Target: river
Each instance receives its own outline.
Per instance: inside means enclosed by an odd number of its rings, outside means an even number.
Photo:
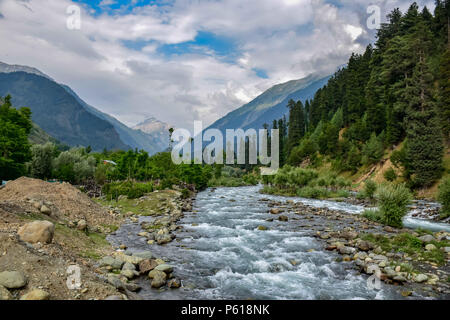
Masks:
[[[209,189],[198,194],[192,212],[187,212],[179,224],[183,226],[183,230],[177,233],[177,240],[163,246],[154,245],[149,247],[145,239],[136,235],[142,230],[139,223],[125,224],[112,236],[107,239],[115,245],[125,243],[131,251],[150,250],[157,256],[163,257],[176,267],[175,275],[182,280],[184,288],[176,290],[156,290],[150,288],[148,279],[140,279],[138,283],[144,288],[139,294],[146,299],[398,299],[402,298],[396,287],[381,283],[381,290],[367,288],[367,275],[360,275],[349,263],[337,262],[338,253],[325,251],[321,243],[313,237],[313,231],[302,225],[301,219],[292,219],[287,223],[277,221],[269,222],[268,203],[260,200],[266,198],[277,201],[286,202],[285,197],[263,195],[258,193],[259,187]],[[290,199],[312,206],[328,208],[358,214],[365,209],[361,206],[339,202],[294,198]],[[449,231],[449,225],[420,220],[407,216],[404,224],[414,227],[427,225],[434,229],[444,229]],[[139,222],[150,221],[152,217],[141,217]],[[258,226],[268,227],[267,231],[258,231]]]

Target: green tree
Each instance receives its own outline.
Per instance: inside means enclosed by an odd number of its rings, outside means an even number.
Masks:
[[[450,47],[448,47],[442,56],[440,63],[439,86],[439,110],[441,121],[446,139],[450,141]]]
[[[11,97],[7,96],[4,101],[0,100],[0,179],[8,180],[17,178],[26,173],[25,164],[31,157],[30,145],[28,141],[28,136],[32,127],[31,116],[31,112],[29,108],[22,108],[18,110],[12,107],[11,102]]]
[[[32,159],[30,165],[30,172],[33,177],[41,179],[46,179],[51,178],[52,172],[52,163],[53,159],[56,154],[56,147],[53,143],[49,142],[43,145],[33,145],[31,149]]]
[[[418,62],[414,70],[412,78],[408,81],[408,85],[405,91],[404,99],[409,102],[407,110],[406,127],[408,143],[408,147],[406,151],[406,157],[410,167],[410,177],[413,187],[429,186],[441,176],[442,172],[443,146],[443,138],[437,114],[437,108],[432,89],[433,87],[433,76],[426,62],[426,52],[431,34],[423,23],[418,26],[417,32],[415,34],[414,49]]]

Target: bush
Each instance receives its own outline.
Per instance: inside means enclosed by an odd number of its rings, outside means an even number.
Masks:
[[[148,193],[153,192],[154,188],[152,183],[137,183],[130,181],[123,182],[116,182],[105,184],[102,189],[103,193],[107,196],[107,199],[113,199],[117,200],[119,196],[124,195],[130,199],[134,199],[139,198]]]
[[[84,148],[74,148],[67,151],[63,152],[55,159],[53,161],[54,174],[56,178],[73,183],[81,183],[86,180],[90,178],[94,177],[96,161],[94,157],[85,155]]]
[[[379,222],[383,222],[383,217],[380,211],[378,210],[365,210],[362,214],[362,216],[372,221]]]
[[[325,188],[316,188],[307,186],[297,190],[297,194],[299,197],[317,199],[321,198],[325,198],[329,195],[329,191]]]
[[[411,202],[412,196],[408,188],[407,188],[402,184],[394,185],[396,184],[387,184],[379,187],[376,195],[378,202],[378,206],[382,216],[383,223],[390,226],[399,228],[402,227],[402,218],[406,215],[407,211],[407,205]]]
[[[450,178],[446,178],[439,186],[438,200],[442,205],[442,207],[441,218],[445,218],[449,216],[450,216]]]
[[[364,190],[364,194],[367,198],[372,199],[374,198],[374,195],[377,189],[377,186],[375,182],[371,180],[367,180],[365,183]]]
[[[394,169],[392,167],[385,171],[384,176],[384,177],[387,181],[392,182],[396,180],[397,179],[397,175]]]
[[[185,188],[181,190],[182,198],[183,199],[187,199],[189,198],[191,193],[190,192],[187,188]]]

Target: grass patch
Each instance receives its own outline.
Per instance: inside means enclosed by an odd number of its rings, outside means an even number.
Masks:
[[[382,223],[383,219],[383,217],[380,211],[378,210],[365,210],[362,214],[362,216],[369,220],[380,223]]]
[[[382,250],[386,252],[402,252],[412,256],[419,257],[427,261],[442,265],[446,263],[446,254],[439,249],[450,245],[450,241],[435,241],[431,242],[436,246],[437,249],[430,251],[425,251],[425,243],[418,238],[408,233],[402,233],[390,238],[384,235],[364,234],[361,238],[374,244],[381,247]],[[404,267],[407,271],[409,267],[406,265]]]
[[[104,206],[109,206],[116,207],[120,209],[122,213],[132,212],[134,214],[145,216],[149,216],[164,213],[167,208],[174,209],[173,207],[168,205],[168,201],[173,198],[173,194],[164,192],[165,191],[158,191],[160,192],[148,194],[145,199],[146,200],[130,199],[113,200],[95,199],[98,203]]]

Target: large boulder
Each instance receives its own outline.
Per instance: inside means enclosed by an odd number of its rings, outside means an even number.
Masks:
[[[24,287],[27,283],[27,279],[25,275],[21,272],[15,271],[3,271],[5,272],[0,272],[0,286],[2,286],[8,289],[18,289]]]
[[[35,222],[28,223],[23,226],[18,230],[18,234],[21,240],[30,243],[51,243],[53,238],[55,228],[54,224],[48,221],[33,221]]]

